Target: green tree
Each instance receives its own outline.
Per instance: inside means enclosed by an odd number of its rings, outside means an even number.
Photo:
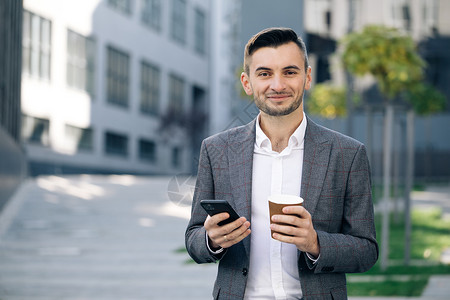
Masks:
[[[412,105],[407,114],[407,126],[406,130],[407,142],[407,154],[406,175],[404,200],[405,204],[405,236],[404,259],[405,264],[408,265],[410,261],[411,235],[411,205],[410,194],[413,184],[414,160],[414,123],[415,113],[422,115],[429,115],[441,111],[445,109],[446,100],[444,95],[432,86],[423,82],[419,82],[412,86],[406,93],[407,98]]]
[[[344,48],[342,60],[347,70],[357,76],[372,75],[377,81],[380,91],[386,96],[385,101],[389,101],[415,83],[422,79],[425,63],[418,54],[413,40],[409,36],[401,34],[397,29],[376,25],[365,26],[361,32],[357,32],[351,33],[344,37],[341,43]]]
[[[337,117],[344,117],[348,116],[347,101],[347,89],[341,86],[337,86],[327,83],[321,83],[314,85],[309,94],[306,102],[305,100],[305,104],[309,113],[323,117],[329,119],[333,119]],[[353,104],[357,104],[360,102],[360,98],[358,94],[353,94],[352,101]]]
[[[351,33],[344,37],[341,43],[343,47],[342,61],[347,70],[357,76],[372,75],[375,79],[384,97],[385,113],[383,154],[384,152],[383,167],[383,201],[382,244],[380,263],[382,269],[386,269],[388,261],[389,220],[391,157],[393,122],[393,101],[398,94],[410,90],[422,80],[425,63],[418,54],[413,40],[396,29],[377,25],[365,26],[362,31]]]
[[[342,87],[333,86],[329,84],[324,83],[322,84],[316,84],[312,89],[308,97],[308,101],[306,101],[306,105],[308,110],[311,114],[319,115],[326,118],[331,119],[338,117],[343,117],[347,115],[346,104],[346,89]]]
[[[422,115],[428,115],[439,112],[444,111],[446,103],[446,99],[444,95],[433,86],[423,82],[419,83],[414,85],[407,91],[406,96],[411,104],[413,109],[417,114]]]

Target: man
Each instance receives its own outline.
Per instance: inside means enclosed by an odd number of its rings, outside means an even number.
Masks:
[[[186,233],[186,247],[192,258],[198,263],[207,263],[219,261],[218,273],[213,292],[214,299],[347,299],[345,272],[365,272],[374,265],[378,256],[378,248],[375,235],[369,164],[364,146],[351,138],[317,125],[305,116],[303,110],[303,93],[311,87],[311,72],[304,43],[290,28],[268,28],[251,38],[245,47],[244,70],[241,76],[241,82],[246,93],[253,96],[260,113],[256,119],[247,125],[229,130],[208,138],[202,143],[196,187],[193,201],[191,218]],[[288,206],[283,211],[284,215],[273,216],[274,224],[270,225],[267,199],[270,194],[290,194],[300,196],[304,199],[304,206]],[[219,222],[230,217],[226,212],[209,217],[200,205],[201,199],[226,199],[242,218],[220,227]],[[271,237],[270,229],[276,231]]]

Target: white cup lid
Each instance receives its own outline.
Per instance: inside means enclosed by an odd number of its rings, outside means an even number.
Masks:
[[[283,204],[296,204],[303,203],[303,198],[299,197],[299,196],[283,194],[279,194],[275,195],[270,195],[268,198],[268,200],[274,203]]]

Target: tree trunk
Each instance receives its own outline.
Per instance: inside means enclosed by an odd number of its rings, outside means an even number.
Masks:
[[[395,117],[394,115],[393,142],[393,155],[394,159],[393,160],[393,192],[394,216],[394,220],[395,224],[399,224],[401,219],[400,214],[400,203],[399,194],[400,186],[399,188],[400,182],[399,178],[400,176],[400,171],[401,159],[400,152],[402,141],[403,134],[401,126],[402,125],[395,121]]]
[[[368,104],[366,107],[367,120],[366,127],[366,143],[367,153],[370,165],[373,166],[373,160],[372,156],[373,150],[373,142],[372,144],[373,138],[373,113],[371,108]]]
[[[386,105],[386,110],[384,126],[383,163],[383,192],[382,213],[383,211],[382,220],[382,232],[381,251],[381,255],[380,266],[382,271],[386,270],[388,266],[389,248],[389,226],[390,204],[390,190],[392,157],[391,156],[392,143],[393,121],[394,106],[388,101]]]
[[[347,115],[346,130],[346,134],[351,137],[353,137],[353,86],[354,84],[352,75],[347,71],[346,74],[347,88],[346,97]]]
[[[405,182],[405,240],[404,257],[404,261],[405,265],[409,265],[410,261],[411,228],[412,227],[411,220],[411,202],[410,195],[412,190],[414,177],[414,119],[415,115],[413,109],[410,109],[407,114],[407,158]]]

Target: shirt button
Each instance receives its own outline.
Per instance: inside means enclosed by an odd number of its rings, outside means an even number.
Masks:
[[[247,268],[243,268],[242,272],[243,276],[247,276],[248,272],[248,269]]]

